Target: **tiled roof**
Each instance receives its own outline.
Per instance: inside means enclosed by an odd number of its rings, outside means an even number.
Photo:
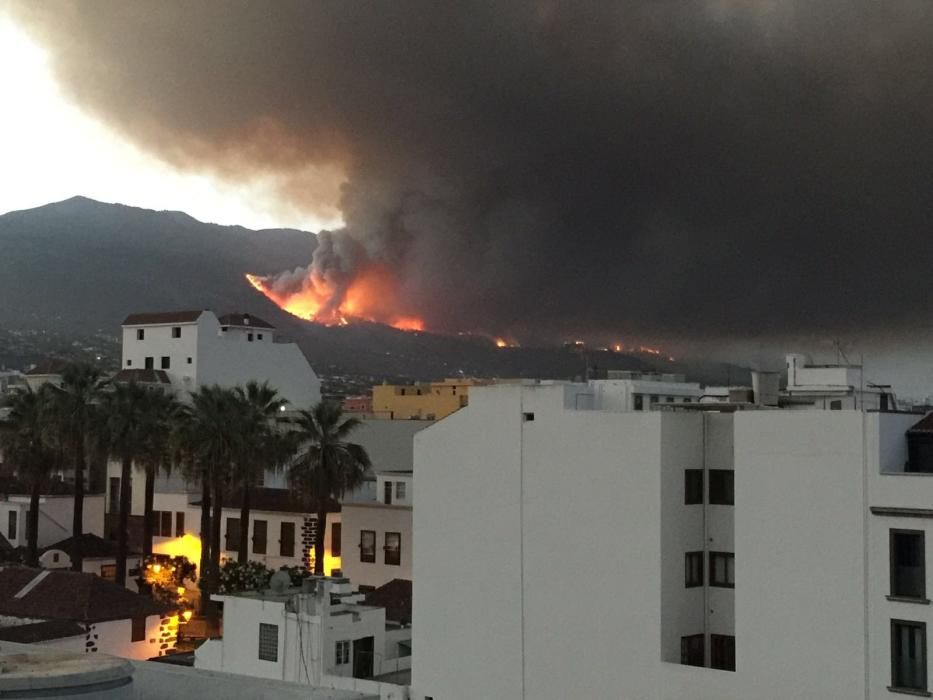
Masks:
[[[6,627],[0,627],[0,641],[28,644],[76,636],[85,635],[85,629],[77,623],[69,620],[52,620],[40,622]]]
[[[165,371],[161,370],[141,368],[135,369],[124,369],[119,371],[111,380],[118,383],[146,383],[169,384],[172,382]]]
[[[365,604],[385,608],[385,619],[405,624],[410,624],[412,619],[412,581],[403,579],[393,579],[393,580],[366,594]]]
[[[50,358],[39,362],[34,368],[26,372],[27,376],[55,375],[61,374],[70,363],[65,360],[54,358]]]
[[[93,574],[58,570],[45,570],[16,566],[0,567],[0,615],[80,622],[98,622],[161,614],[166,610],[149,598],[132,592]],[[26,593],[16,597],[31,582],[35,584]],[[38,576],[44,577],[36,582]]]
[[[266,487],[252,487],[250,491],[250,508],[254,511],[261,511],[291,513],[314,513],[314,504],[306,504],[299,494],[292,490]],[[242,502],[242,490],[237,490],[229,498],[225,498],[225,507],[234,508],[239,507]],[[200,500],[191,504],[195,506],[200,506]],[[332,510],[336,504],[331,503]]]
[[[202,310],[191,310],[187,311],[164,312],[148,313],[140,313],[128,315],[122,324],[123,326],[146,325],[152,325],[176,323],[192,323],[197,321],[204,311]]]
[[[104,539],[96,535],[89,533],[85,533],[80,536],[81,555],[88,558],[101,557],[111,557],[116,555],[117,550],[117,546],[115,542]],[[72,544],[75,538],[69,537],[46,547],[42,549],[42,552],[53,550],[64,551],[70,555],[72,551]]]
[[[266,321],[254,315],[243,313],[233,313],[224,315],[219,318],[220,326],[232,326],[253,328],[268,329],[274,330],[275,327]]]
[[[933,432],[933,412],[927,415],[917,423],[912,426],[908,431],[910,433],[922,433]]]

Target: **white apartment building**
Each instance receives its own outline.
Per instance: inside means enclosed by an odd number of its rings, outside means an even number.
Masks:
[[[195,668],[301,683],[319,687],[363,691],[391,700],[407,698],[407,688],[377,681],[379,676],[410,669],[411,657],[399,655],[411,637],[411,628],[386,628],[385,609],[364,604],[362,595],[353,592],[349,580],[312,577],[300,588],[288,587],[287,575],[283,581],[277,574],[266,591],[217,596],[224,606],[223,638],[206,642],[196,650]]]
[[[415,469],[421,474],[415,499],[414,624],[419,636],[414,649],[412,696],[418,700],[611,698],[625,700],[878,700],[903,694],[928,695],[926,626],[933,623],[925,573],[933,516],[933,433],[922,424],[906,436],[921,416],[899,413],[854,411],[703,410],[698,406],[648,413],[576,408],[587,385],[489,387],[473,391],[469,406],[415,437]]]
[[[123,333],[121,369],[126,370],[163,370],[175,389],[189,391],[205,385],[235,386],[253,380],[260,382],[266,381],[288,401],[290,408],[307,408],[320,400],[320,381],[296,343],[276,342],[274,326],[250,314],[228,314],[218,318],[212,311],[205,311],[130,314],[122,324]]]
[[[686,381],[684,375],[676,374],[615,370],[609,370],[607,374],[608,378],[589,380],[590,391],[576,393],[577,408],[586,408],[590,405],[604,406],[607,410],[628,411],[648,411],[669,404],[698,402],[703,393],[700,384]]]
[[[888,387],[880,387],[865,381],[863,366],[850,364],[815,364],[805,355],[797,353],[786,355],[787,384],[782,394],[782,406],[789,408],[810,408],[835,410],[857,409],[862,410],[895,409],[893,394]]]

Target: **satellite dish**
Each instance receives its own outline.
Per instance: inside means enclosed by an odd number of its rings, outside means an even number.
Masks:
[[[270,590],[276,593],[283,593],[291,587],[291,578],[288,572],[280,570],[272,575],[269,581],[269,586]]]

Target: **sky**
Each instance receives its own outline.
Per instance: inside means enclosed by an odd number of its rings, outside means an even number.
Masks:
[[[340,224],[339,211],[323,218],[285,205],[274,196],[275,183],[261,177],[247,182],[225,182],[207,173],[181,172],[108,128],[106,124],[79,109],[61,90],[50,67],[48,52],[34,41],[12,18],[0,13],[0,90],[4,105],[0,112],[0,150],[3,166],[0,170],[0,213],[30,208],[80,195],[107,202],[116,202],[153,209],[184,211],[202,221],[256,228],[290,227],[311,230]]]
[[[341,3],[102,0],[96,3],[7,1],[11,20],[47,53],[41,76],[53,76],[56,89],[14,87],[24,99],[57,100],[70,116],[42,129],[47,113],[16,106],[0,134],[18,148],[22,174],[5,174],[22,200],[41,190],[65,198],[68,181],[100,188],[87,196],[182,209],[201,219],[265,225],[312,221],[325,228],[311,266],[268,280],[283,295],[322,284],[336,308],[362,275],[391,275],[396,312],[423,318],[428,329],[453,332],[465,329],[529,342],[581,335],[606,343],[631,337],[726,345],[780,338],[855,339],[864,347],[895,347],[929,335],[933,316],[933,196],[933,4],[926,0],[632,0],[623,3],[566,1]]]

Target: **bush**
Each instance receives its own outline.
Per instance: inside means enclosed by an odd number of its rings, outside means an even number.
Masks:
[[[222,594],[246,591],[254,591],[263,589],[268,587],[269,580],[273,572],[262,563],[251,561],[242,564],[235,560],[227,560],[221,568],[218,586],[218,593]]]

